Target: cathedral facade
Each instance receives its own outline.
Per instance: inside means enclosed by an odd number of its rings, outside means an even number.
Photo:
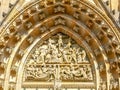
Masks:
[[[120,90],[120,0],[0,0],[0,90]]]

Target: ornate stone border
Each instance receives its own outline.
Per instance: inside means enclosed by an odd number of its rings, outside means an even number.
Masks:
[[[8,88],[8,86],[11,81],[9,81],[9,78],[15,76],[17,72],[15,71],[18,71],[14,69],[16,63],[13,61],[19,62],[19,58],[17,61],[16,58],[17,54],[20,59],[22,56],[23,55],[19,52],[22,50],[25,51],[24,47],[23,49],[24,42],[28,44],[28,48],[30,43],[31,44],[30,38],[32,35],[33,39],[37,38],[31,33],[36,33],[36,32],[41,33],[43,33],[45,29],[44,27],[39,27],[41,28],[40,32],[39,31],[37,26],[39,26],[39,22],[41,25],[41,21],[42,19],[44,24],[45,22],[44,18],[46,18],[46,14],[44,11],[45,9],[43,8],[43,10],[38,8],[34,7],[34,5],[41,4],[41,7],[45,7],[49,10],[48,7],[54,7],[54,5],[62,7],[64,8],[65,7],[70,6],[73,10],[72,12],[67,9],[69,14],[69,16],[68,16],[76,25],[74,27],[70,27],[77,33],[78,33],[79,29],[81,30],[83,31],[80,34],[85,41],[89,46],[92,50],[93,49],[92,53],[90,53],[92,57],[95,56],[97,60],[95,60],[96,66],[98,62],[98,67],[95,67],[96,69],[98,68],[97,75],[97,90],[99,87],[100,83],[98,78],[99,74],[102,79],[107,86],[107,90],[109,90],[109,85],[112,83],[109,77],[110,73],[109,72],[113,73],[112,74],[112,77],[118,82],[119,74],[116,70],[120,69],[119,68],[118,66],[119,62],[119,35],[118,31],[108,18],[99,10],[98,9],[87,2],[86,1],[82,1],[76,0],[77,1],[69,0],[71,1],[67,0],[65,1],[56,3],[55,1],[50,2],[44,1],[37,2],[33,4],[29,7],[27,7],[13,19],[12,20],[3,30],[3,33],[1,33],[2,38],[1,41],[1,52],[5,54],[3,54],[4,58],[2,56],[1,59],[4,59],[4,60],[1,65],[1,66],[5,72],[4,74],[5,78],[3,76],[3,80],[5,79],[4,85],[5,90],[9,89]],[[99,72],[99,70],[101,66],[101,64],[105,65],[106,69],[104,71],[105,75],[102,76],[103,72]],[[63,14],[64,12],[58,9],[58,12],[56,13],[61,13],[60,17],[61,16],[65,16]],[[40,14],[39,18],[34,18],[36,17],[34,16],[39,14],[37,12],[41,13]],[[76,24],[80,24],[80,22],[83,28],[81,29],[79,28],[82,28]],[[64,25],[64,23],[59,22],[58,24],[65,26]],[[18,43],[16,44],[13,42],[11,42],[15,40]],[[96,49],[94,49],[93,45],[95,45]],[[6,70],[3,68],[7,67]],[[16,47],[13,49],[14,45]],[[85,16],[86,16],[86,18],[82,17]],[[23,37],[19,36],[22,35],[23,35]],[[26,50],[28,49],[25,46]],[[12,73],[9,72],[14,72],[14,74]],[[18,18],[20,15],[20,19]],[[54,20],[53,18],[50,19]],[[21,34],[24,33],[25,35]],[[64,19],[64,17],[61,18]],[[48,19],[47,17],[46,21]],[[34,24],[38,23],[37,24],[37,25]],[[94,36],[95,38],[95,39],[93,38]],[[5,56],[6,57],[6,61],[5,58]],[[29,12],[28,14],[26,13]],[[108,43],[106,42],[109,41]],[[16,79],[15,82],[16,84]],[[89,32],[90,30],[90,34]],[[107,81],[106,79],[107,77]]]

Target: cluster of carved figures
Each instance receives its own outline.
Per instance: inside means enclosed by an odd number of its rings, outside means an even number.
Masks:
[[[28,80],[31,79],[41,80],[42,82],[42,80],[51,81],[55,79],[67,81],[76,80],[76,81],[87,80],[92,80],[92,78],[91,69],[89,65],[83,65],[85,66],[77,65],[59,65],[53,64],[55,65],[32,65],[27,68],[27,73],[26,71],[27,76],[26,74]]]
[[[26,71],[25,75],[27,79],[28,80],[32,79],[43,81],[61,80],[62,81],[74,81],[72,80],[81,81],[88,81],[93,80],[91,69],[91,67],[89,64],[89,63],[85,50],[79,46],[79,45],[75,43],[75,41],[71,39],[67,36],[63,34],[59,33],[59,34],[53,36],[47,40],[42,43],[42,45],[39,45],[37,49],[34,49],[32,54],[27,62],[26,67]]]
[[[32,54],[32,59],[28,62],[30,63],[34,62],[35,63],[75,63],[88,62],[87,57],[86,59],[86,54],[84,50],[80,50],[82,49],[76,44],[72,45],[71,41],[72,42],[73,41],[69,38],[68,38],[64,41],[62,40],[62,36],[63,35],[59,34],[55,37],[60,37],[58,38],[60,39],[56,40],[49,38],[49,40],[48,41],[44,41],[44,44],[37,48],[36,49],[34,52],[34,54]],[[67,40],[67,43],[66,44],[62,42],[66,42]]]

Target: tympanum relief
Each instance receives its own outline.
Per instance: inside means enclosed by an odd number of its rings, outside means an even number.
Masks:
[[[61,33],[59,33],[55,35],[46,40],[41,43],[35,46],[37,47],[33,49],[27,60],[25,68],[25,80],[28,81],[32,80],[39,81],[44,82],[42,81],[53,82],[51,81],[58,82],[69,82],[92,81],[93,79],[92,72],[89,60],[85,50],[72,39],[68,36]]]

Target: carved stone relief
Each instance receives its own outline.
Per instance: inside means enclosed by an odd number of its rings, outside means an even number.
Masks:
[[[38,44],[32,51],[27,60],[25,68],[25,78],[27,82],[27,80],[44,81],[65,82],[69,82],[77,81],[75,82],[82,81],[92,81],[93,79],[92,72],[89,60],[85,50],[80,46],[72,39],[66,35],[62,34],[63,33],[59,33],[46,40],[41,43],[43,44]]]
[[[119,47],[118,49],[119,43],[119,34],[117,34],[117,30],[114,25],[110,22],[112,20],[107,19],[103,13],[95,7],[86,2],[87,0],[51,0],[44,0],[46,1],[37,0],[41,2],[35,2],[37,3],[30,6],[30,7],[24,8],[24,10],[15,15],[10,21],[11,22],[6,24],[5,23],[3,31],[5,32],[1,34],[1,40],[5,45],[4,44],[1,48],[0,54],[2,58],[5,51],[4,59],[0,59],[5,67],[1,67],[2,71],[1,77],[2,82],[5,81],[4,88],[9,87],[8,85],[12,82],[11,81],[16,83],[16,82],[20,80],[17,78],[21,72],[17,72],[17,69],[16,71],[16,75],[9,74],[9,71],[12,71],[14,64],[18,69],[21,62],[20,60],[24,55],[27,52],[23,52],[29,48],[29,45],[34,43],[32,43],[35,38],[32,38],[32,35],[37,37],[35,33],[33,34],[34,31],[38,31],[42,34],[49,29],[50,25],[46,24],[49,20],[48,16],[53,16],[53,18],[50,17],[50,20],[51,20],[55,21],[53,22],[55,26],[63,26],[64,29],[67,25],[67,27],[72,28],[75,32],[79,34],[81,38],[85,39],[84,40],[92,50],[93,51],[92,55],[93,57],[95,52],[95,57],[98,62],[97,61],[98,66],[99,74],[106,73],[105,80],[101,77],[104,80],[100,83],[101,89],[101,90],[105,90],[109,88],[108,87],[112,90],[113,89],[118,89],[119,85],[118,86],[119,82],[117,79],[118,79],[120,75],[120,71],[118,67],[120,66],[118,62],[120,57]],[[56,35],[41,43],[35,48],[33,50],[28,58],[25,69],[25,80],[49,81],[54,81],[55,85],[55,89],[61,87],[61,82],[74,81],[88,81],[93,80],[93,78],[89,61],[86,51],[76,43],[72,39],[67,36],[60,33]],[[26,42],[21,42],[21,39],[24,39],[23,35],[28,36],[27,40],[29,44],[26,48],[22,50],[21,45],[16,43],[24,43]],[[108,73],[106,68],[106,64],[108,64],[110,60],[110,62],[113,61],[117,63],[113,64],[115,63],[110,63],[110,69],[109,71],[113,74],[113,79],[106,78],[109,73]],[[14,48],[13,45],[14,42],[10,45],[9,41],[14,41],[14,38],[16,41],[14,46],[19,48]],[[47,25],[46,26],[41,23],[44,18],[46,22],[44,23]],[[41,25],[40,30],[39,31],[36,28],[39,24]],[[106,58],[100,59],[103,54]],[[22,30],[26,29],[25,30],[27,31],[23,34]],[[99,81],[99,79],[97,80],[98,76],[96,75],[96,80],[94,81]],[[16,61],[16,63],[12,63],[12,60]],[[113,72],[117,70],[119,75],[117,75],[117,72]],[[108,86],[107,82],[110,82],[110,85]],[[82,25],[85,29],[85,30],[80,26]],[[95,48],[94,49],[95,43],[97,43]],[[32,9],[31,6],[35,6]],[[11,38],[12,34],[14,36]],[[18,54],[17,59],[16,58],[16,54],[17,56]],[[59,16],[54,16],[54,15],[58,15]],[[71,7],[73,8],[69,8],[69,6]],[[80,21],[80,23],[78,22],[76,21]],[[15,60],[13,60],[14,58],[15,56]],[[13,67],[9,67],[9,65],[11,66]],[[96,82],[97,86],[98,82]],[[19,20],[15,19],[18,18]],[[108,58],[108,60],[105,59]],[[19,49],[20,46],[20,51]],[[100,57],[98,56],[101,55]],[[9,89],[4,89],[7,90]]]

